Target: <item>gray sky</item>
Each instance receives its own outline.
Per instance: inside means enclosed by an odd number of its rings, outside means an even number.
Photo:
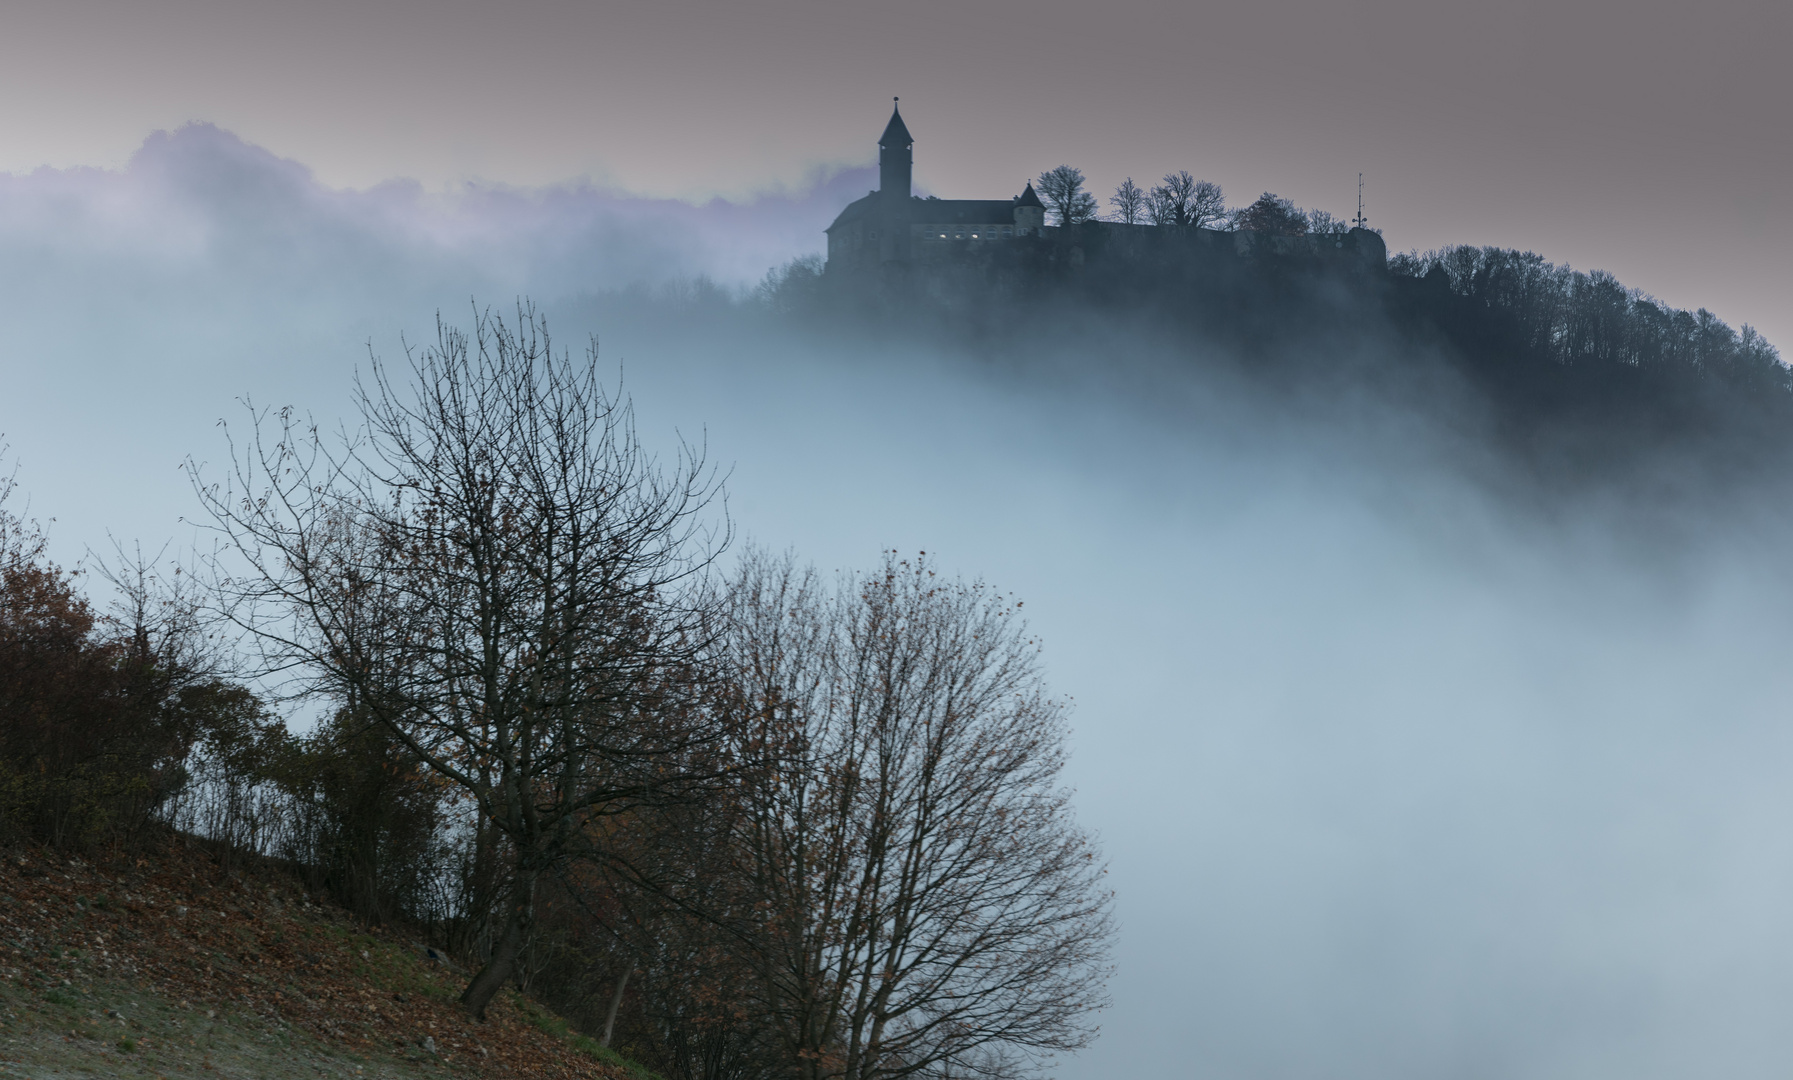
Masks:
[[[867,161],[891,95],[902,94],[917,141],[918,181],[949,197],[998,197],[1060,161],[1082,166],[1100,189],[1186,167],[1244,201],[1265,188],[1348,217],[1362,170],[1369,214],[1396,250],[1465,241],[1531,248],[1582,268],[1601,268],[1680,307],[1709,307],[1734,324],[1751,322],[1784,347],[1793,341],[1788,299],[1793,223],[1786,180],[1793,156],[1787,49],[1793,45],[1793,6],[1775,0],[1431,2],[1417,0],[1065,3],[575,2],[568,0],[313,0],[304,4],[223,0],[9,3],[0,59],[0,169],[122,164],[150,130],[205,119],[313,168],[326,184],[361,187],[404,176],[433,187],[468,179],[536,186],[585,176],[638,193],[700,197],[802,184],[812,168]]]

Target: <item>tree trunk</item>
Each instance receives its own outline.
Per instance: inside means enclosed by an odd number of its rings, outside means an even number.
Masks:
[[[532,928],[535,879],[533,874],[520,874],[514,904],[503,935],[485,966],[475,975],[461,997],[461,1003],[475,1019],[484,1021],[487,1006],[515,969],[517,959],[522,952]]]
[[[610,1045],[616,1017],[623,998],[626,985],[632,973],[632,968],[626,968],[617,979],[614,992],[607,1013],[602,1035],[600,1040],[600,1045],[606,1047]]]

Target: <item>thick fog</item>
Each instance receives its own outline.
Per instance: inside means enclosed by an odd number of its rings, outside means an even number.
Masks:
[[[1272,1078],[1780,1076],[1793,1056],[1793,786],[1787,521],[1749,494],[1686,510],[1593,489],[1528,498],[1527,480],[1478,440],[1474,404],[1446,398],[1424,411],[1351,392],[1288,396],[1234,382],[1220,359],[1115,329],[1051,347],[990,352],[797,330],[688,284],[698,274],[743,289],[770,265],[820,247],[820,229],[866,178],[838,176],[805,195],[694,208],[586,191],[336,192],[220,131],[199,128],[152,140],[127,170],[0,177],[0,417],[23,490],[65,562],[119,539],[200,544],[183,458],[218,465],[247,398],[342,420],[355,366],[432,336],[435,313],[466,324],[470,297],[501,306],[529,293],[571,350],[600,335],[601,363],[621,372],[651,446],[698,439],[728,472],[729,512],[740,535],[830,567],[869,566],[883,549],[925,550],[953,572],[985,578],[1025,599],[1056,690],[1073,699],[1079,815],[1104,839],[1121,931],[1111,1007],[1096,1047],[1054,1069],[1065,1080],[1119,1075]]]

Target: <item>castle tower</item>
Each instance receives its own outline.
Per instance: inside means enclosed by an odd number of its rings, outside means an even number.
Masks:
[[[880,153],[880,192],[887,206],[905,206],[912,193],[913,140],[893,100],[893,113],[879,141]]]
[[[880,139],[880,180],[878,226],[875,232],[881,263],[907,262],[909,256],[909,223],[911,211],[913,140],[893,99],[893,113]]]

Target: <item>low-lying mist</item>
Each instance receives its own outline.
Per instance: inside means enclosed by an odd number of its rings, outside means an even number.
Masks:
[[[1074,697],[1080,813],[1105,836],[1121,922],[1120,971],[1102,1042],[1062,1075],[1178,1072],[1206,1076],[1674,1076],[1711,1068],[1750,1075],[1790,1049],[1770,1017],[1787,1002],[1789,872],[1787,674],[1779,659],[1793,635],[1778,513],[1757,504],[1773,487],[1668,506],[1627,484],[1535,491],[1531,474],[1451,422],[1453,407],[1429,415],[1360,395],[1326,411],[1161,365],[1163,344],[1113,335],[1105,355],[1078,350],[1040,358],[1042,377],[978,366],[982,356],[722,335],[673,339],[619,325],[611,333],[645,409],[664,424],[705,422],[709,444],[735,463],[731,507],[747,533],[833,564],[863,564],[878,545],[929,550],[958,571],[988,576],[1027,598],[1059,688]]]
[[[65,562],[118,538],[205,545],[181,462],[225,457],[219,418],[241,430],[244,397],[340,421],[356,364],[432,335],[435,315],[466,324],[471,296],[500,308],[528,291],[575,353],[593,333],[633,399],[649,446],[701,440],[728,472],[728,511],[741,535],[829,567],[870,566],[882,549],[925,550],[948,571],[985,578],[1025,599],[1056,689],[1072,699],[1078,810],[1107,848],[1122,937],[1103,1039],[1055,1074],[1291,1078],[1770,1076],[1793,1056],[1793,923],[1793,730],[1786,721],[1793,612],[1783,483],[1689,451],[1674,484],[1611,474],[1562,485],[1500,438],[1472,390],[1455,381],[1286,383],[1259,379],[1220,347],[1092,315],[1074,335],[998,324],[970,337],[808,327],[713,291],[661,288],[723,250],[792,254],[698,213],[680,226],[690,245],[655,246],[664,226],[618,205],[615,229],[576,233],[572,217],[537,198],[534,227],[462,202],[461,227],[484,238],[471,255],[410,222],[422,203],[346,200],[257,157],[227,186],[202,156],[163,148],[188,166],[173,201],[128,176],[48,174],[0,184],[0,274],[11,331],[0,345],[0,417],[25,491]],[[778,202],[826,222],[831,193]],[[1357,336],[1353,351],[1425,346]],[[1308,363],[1328,362],[1324,339],[1307,339]],[[567,236],[565,257],[540,255],[547,238]]]

